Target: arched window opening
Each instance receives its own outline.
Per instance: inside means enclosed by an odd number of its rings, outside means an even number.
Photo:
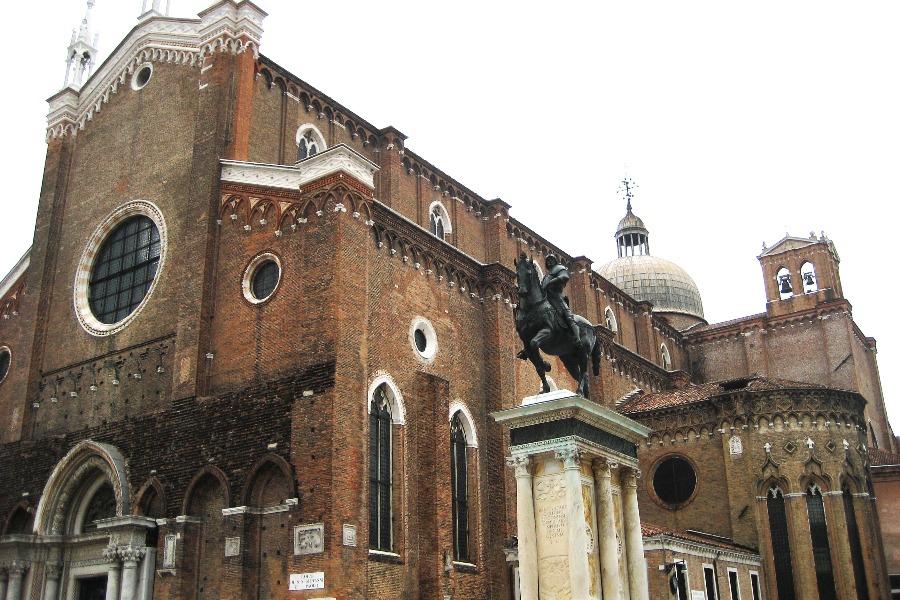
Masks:
[[[777,272],[776,280],[779,288],[779,295],[782,300],[790,298],[794,295],[794,290],[790,272],[787,268],[783,267]]]
[[[666,345],[662,344],[660,348],[661,359],[662,367],[667,371],[671,371],[673,367],[670,354]]]
[[[452,230],[449,213],[440,201],[436,201],[431,204],[429,211],[429,228],[431,233],[442,240],[446,240]]]
[[[459,413],[456,413],[451,422],[451,466],[452,488],[452,516],[453,526],[454,560],[469,563],[468,506],[467,447],[467,443],[463,426]]]
[[[807,489],[806,497],[807,501],[807,508],[817,584],[820,600],[836,600],[836,595],[834,583],[834,575],[832,566],[822,493],[818,485],[813,483]]]
[[[793,577],[791,551],[786,514],[784,494],[778,486],[772,485],[766,495],[768,516],[774,563],[777,593],[779,600],[795,600],[795,595],[793,581]]]
[[[851,556],[856,587],[856,592],[858,600],[869,600],[868,588],[863,559],[863,552],[853,504],[853,497],[849,487],[844,487],[842,494],[845,516],[847,524],[847,531],[850,544]]]
[[[605,323],[607,328],[614,333],[617,333],[618,328],[616,319],[614,313],[610,307],[607,307],[605,311]]]
[[[811,262],[804,262],[800,270],[801,280],[803,284],[803,293],[809,293],[814,292],[818,290],[815,268]]]
[[[83,519],[82,520],[81,533],[87,533],[97,530],[97,521],[117,516],[116,515],[116,499],[114,490],[109,482],[104,481],[102,485],[94,492],[87,504]]]
[[[297,133],[296,142],[298,147],[297,162],[313,156],[326,149],[326,145],[324,139],[319,131],[311,123],[300,127]]]
[[[375,391],[371,402],[369,423],[370,429],[370,442],[369,541],[371,550],[391,551],[393,546],[392,531],[392,417],[387,385],[381,384]]]

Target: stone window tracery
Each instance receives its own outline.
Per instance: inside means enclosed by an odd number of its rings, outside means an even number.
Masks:
[[[434,201],[429,208],[429,229],[431,233],[442,240],[446,240],[452,231],[452,227],[450,217],[446,207],[439,201]]]
[[[606,327],[614,333],[617,333],[618,328],[616,319],[614,313],[610,307],[607,307],[605,311],[605,319]]]
[[[655,467],[652,480],[653,490],[657,498],[670,508],[680,508],[693,497],[697,486],[697,476],[693,465],[681,456],[670,456],[665,458]]]
[[[393,550],[392,513],[392,426],[393,422],[387,386],[383,383],[375,391],[372,398],[369,417],[370,439],[369,539],[370,549],[389,552]]]
[[[322,135],[314,125],[307,124],[300,127],[297,132],[296,141],[298,149],[297,158],[298,162],[313,156],[328,148]]]

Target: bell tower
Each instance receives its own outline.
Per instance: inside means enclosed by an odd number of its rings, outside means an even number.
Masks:
[[[96,63],[99,34],[95,34],[91,40],[91,13],[96,0],[87,0],[87,10],[77,32],[73,30],[71,40],[67,51],[66,70],[63,88],[70,86],[76,89],[80,88],[84,80],[90,76]]]
[[[780,314],[813,307],[820,302],[843,298],[839,270],[840,259],[833,242],[822,233],[818,237],[812,231],[807,239],[788,235],[771,247],[763,246],[763,252],[758,256],[763,272],[768,310]]]

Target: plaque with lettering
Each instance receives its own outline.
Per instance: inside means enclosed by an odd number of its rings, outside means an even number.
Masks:
[[[324,572],[310,572],[312,573],[290,574],[289,581],[289,591],[295,591],[317,589],[325,589],[325,576]]]

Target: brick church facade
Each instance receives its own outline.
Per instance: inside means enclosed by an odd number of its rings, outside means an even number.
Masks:
[[[602,353],[599,375],[591,378],[592,399],[653,429],[640,451],[639,497],[651,598],[667,598],[674,569],[677,598],[701,591],[708,598],[885,598],[900,564],[886,562],[884,549],[897,535],[880,523],[874,485],[896,502],[898,469],[881,468],[873,483],[872,451],[879,467],[896,465],[898,446],[886,417],[872,339],[860,332],[841,289],[836,246],[826,237],[786,238],[760,255],[768,301],[764,314],[708,325],[696,286],[679,267],[649,254],[646,228],[629,207],[618,231],[619,258],[602,267],[572,255],[511,215],[508,203],[483,198],[407,147],[403,132],[372,124],[258,52],[266,12],[250,1],[220,0],[192,20],[168,17],[155,2],[105,62],[95,68],[88,18],[70,48],[71,82],[50,99],[46,163],[32,247],[0,287],[0,600],[109,598],[517,598],[516,481],[506,462],[510,439],[489,413],[516,406],[540,386],[532,365],[514,358],[521,345],[512,324],[517,301],[513,260],[521,254],[558,256],[571,275],[566,291],[573,310],[594,323]],[[551,360],[556,386],[575,389],[560,362]],[[628,482],[613,480],[615,498]]]

